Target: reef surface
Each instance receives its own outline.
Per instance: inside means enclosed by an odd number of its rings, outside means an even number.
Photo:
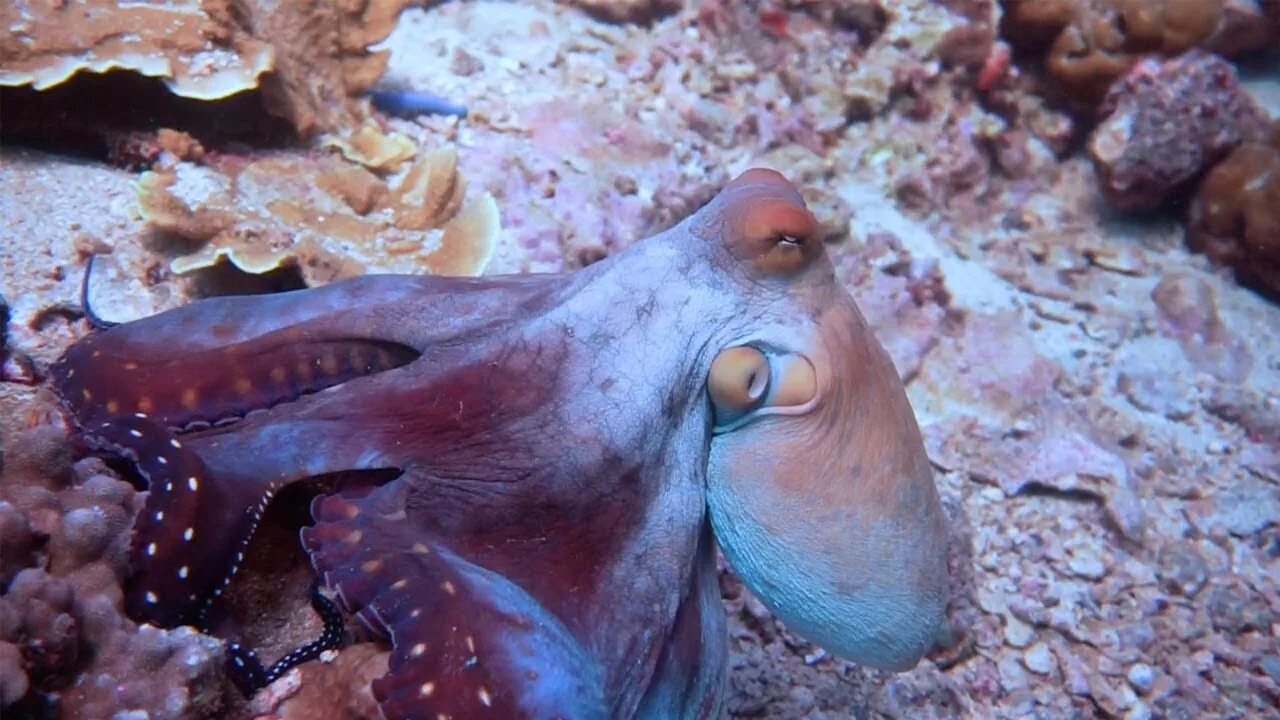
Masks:
[[[89,331],[78,298],[87,256],[97,256],[89,297],[105,320],[130,320],[215,293],[276,290],[374,270],[483,272],[560,271],[586,265],[690,213],[743,168],[767,164],[791,176],[826,227],[837,269],[906,380],[952,524],[950,636],[913,671],[889,675],[832,658],[788,632],[725,568],[720,578],[731,634],[730,716],[758,718],[1276,718],[1280,697],[1280,202],[1280,77],[1274,44],[1248,30],[1280,22],[1273,1],[1223,0],[1212,16],[1178,20],[1179,2],[1045,2],[1038,17],[1027,2],[873,0],[480,2],[411,7],[391,26],[382,16],[333,58],[347,58],[351,87],[443,97],[467,113],[382,112],[355,95],[278,84],[261,107],[306,130],[287,143],[160,113],[166,128],[78,117],[74,147],[59,133],[6,134],[0,160],[0,284],[5,320],[0,400],[0,702],[5,714],[93,719],[142,710],[152,718],[378,716],[366,687],[385,668],[385,649],[353,631],[353,644],[298,669],[247,701],[224,678],[221,642],[193,631],[140,627],[121,612],[129,523],[142,498],[121,468],[75,455],[43,373],[72,341]],[[269,660],[320,632],[307,603],[308,570],[295,540],[306,498],[277,497],[229,594],[230,613]],[[236,81],[252,86],[275,25],[237,29]],[[1143,20],[1115,38],[1099,22],[1118,15]],[[103,90],[79,85],[56,102],[72,105]],[[1070,52],[1070,33],[1090,51]]]

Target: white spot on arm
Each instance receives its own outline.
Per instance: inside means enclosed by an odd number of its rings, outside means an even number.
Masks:
[[[194,535],[194,527],[189,527],[184,531],[183,536],[184,540],[189,542],[193,539]]]
[[[188,477],[188,486],[191,491],[194,492],[198,490],[198,479],[194,476]]]

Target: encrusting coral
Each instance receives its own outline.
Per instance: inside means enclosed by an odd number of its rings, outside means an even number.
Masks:
[[[500,225],[496,203],[488,192],[467,199],[454,148],[447,148],[423,154],[392,184],[360,165],[328,152],[301,156],[287,153],[266,154],[248,162],[176,163],[169,167],[144,174],[139,183],[139,204],[143,216],[154,229],[199,245],[172,260],[171,267],[177,274],[210,267],[224,258],[246,273],[264,273],[294,262],[306,283],[312,286],[373,271],[465,275],[479,275],[493,253]],[[381,170],[395,163],[397,150],[370,142],[342,148]]]
[[[1275,43],[1275,34],[1258,31],[1268,24],[1258,10],[1230,0],[1005,0],[1002,34],[1014,44],[1027,49],[1046,49],[1046,69],[1073,104],[1086,109],[1101,101],[1111,83],[1147,54],[1174,55],[1195,47],[1234,54],[1251,51]]]
[[[1226,159],[1211,170],[1200,185],[1191,208],[1188,231],[1188,241],[1192,248],[1234,269],[1237,278],[1280,300],[1280,142],[1273,147],[1260,143],[1247,143],[1236,148]]]
[[[288,120],[300,135],[358,126],[368,110],[358,96],[368,90],[386,69],[387,53],[368,49],[389,35],[400,12],[411,0],[283,2],[208,0],[173,3],[119,3],[106,0],[80,0],[62,3],[13,2],[4,4],[0,17],[8,31],[0,40],[0,85],[49,89],[81,71],[101,73],[117,68],[162,79],[175,95],[202,100],[220,99],[251,89],[261,90],[271,111]]]

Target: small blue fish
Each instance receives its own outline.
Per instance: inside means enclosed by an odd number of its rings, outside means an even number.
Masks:
[[[467,116],[467,107],[432,93],[411,90],[387,89],[370,91],[370,98],[374,106],[385,113],[401,117],[410,118],[420,115],[453,115],[462,118]]]

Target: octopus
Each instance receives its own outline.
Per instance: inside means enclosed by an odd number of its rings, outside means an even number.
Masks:
[[[364,276],[316,288],[261,296],[217,297],[89,334],[57,360],[50,374],[86,448],[129,460],[150,491],[135,523],[126,607],[135,618],[162,626],[196,622],[240,566],[264,509],[281,488],[342,472],[373,471],[380,482],[316,495],[299,538],[317,579],[339,605],[390,644],[389,667],[371,688],[386,718],[712,718],[723,713],[728,644],[715,560],[716,545],[746,584],[789,628],[836,655],[875,667],[901,671],[914,666],[939,635],[948,592],[943,514],[919,430],[899,376],[846,290],[837,281],[815,220],[795,187],[776,171],[749,169],[681,223],[574,273],[482,277]],[[295,663],[315,654],[305,647],[285,660]]]

